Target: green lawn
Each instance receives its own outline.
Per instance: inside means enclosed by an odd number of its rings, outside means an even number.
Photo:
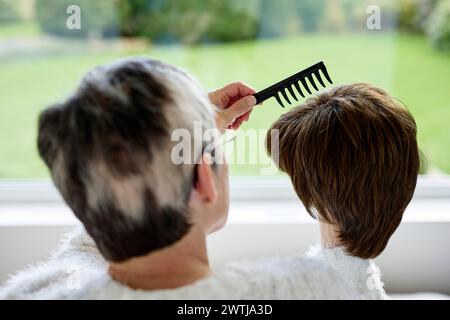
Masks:
[[[24,21],[24,23],[16,24],[11,24],[1,25],[0,28],[0,41],[10,39],[14,37],[33,37],[39,34],[39,29],[37,25],[35,23],[29,22],[25,23]]]
[[[242,80],[260,89],[300,69],[320,60],[324,60],[335,83],[339,84],[359,81],[370,82],[383,87],[406,104],[417,119],[420,145],[431,167],[450,173],[450,65],[450,56],[439,53],[431,49],[422,37],[400,34],[358,34],[354,35],[314,35],[291,38],[221,45],[212,45],[190,48],[174,47],[150,47],[136,51],[126,50],[108,53],[38,54],[34,57],[27,55],[0,60],[0,178],[46,177],[47,173],[37,155],[35,146],[37,117],[40,110],[49,104],[62,98],[72,91],[82,75],[91,67],[119,57],[138,54],[161,59],[186,68],[197,76],[207,89],[213,88],[237,79]],[[284,111],[273,101],[269,101],[253,112],[251,120],[243,127],[266,128]],[[248,164],[231,166],[234,174],[259,174],[260,166]],[[4,37],[0,28],[0,46]]]

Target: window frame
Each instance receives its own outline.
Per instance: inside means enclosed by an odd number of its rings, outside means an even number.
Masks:
[[[230,176],[230,193],[231,201],[296,201],[297,197],[292,187],[288,177],[284,176],[270,177]],[[11,204],[61,204],[63,200],[51,181],[47,179],[31,180],[0,180],[0,205]],[[413,199],[446,199],[450,200],[450,175],[420,175],[417,182],[417,185]]]

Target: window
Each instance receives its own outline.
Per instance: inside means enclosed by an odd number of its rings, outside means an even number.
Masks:
[[[301,69],[323,60],[336,84],[359,81],[370,82],[382,87],[405,103],[417,120],[420,147],[427,161],[422,173],[450,174],[450,131],[447,126],[450,115],[450,62],[448,25],[448,1],[376,1],[330,0],[275,1],[265,0],[232,1],[168,0],[131,1],[115,0],[89,1],[77,0],[0,0],[0,179],[48,179],[48,174],[36,151],[36,122],[40,110],[69,94],[84,73],[93,66],[129,55],[143,55],[163,60],[185,68],[198,77],[205,87],[211,89],[239,79],[261,89]],[[242,127],[265,130],[284,111],[272,98],[254,111],[251,120]],[[262,168],[269,163],[262,149],[255,161],[249,158],[242,163],[230,166],[232,174],[242,176],[259,176]],[[233,155],[245,154],[246,144],[235,143]],[[264,135],[258,135],[257,139],[263,139]]]
[[[140,55],[162,60],[183,67],[196,76],[207,90],[241,79],[259,90],[319,61],[324,61],[334,83],[370,82],[383,88],[406,104],[417,121],[419,144],[425,160],[414,197],[407,210],[401,226],[380,261],[388,291],[434,291],[449,292],[448,282],[450,257],[448,249],[450,228],[450,0],[168,0],[0,0],[0,285],[12,272],[45,258],[62,234],[75,223],[76,219],[51,183],[48,172],[36,151],[37,116],[41,110],[71,93],[85,72],[93,67],[122,57]],[[287,177],[280,174],[273,176],[261,174],[270,164],[262,143],[268,126],[285,111],[272,98],[253,111],[250,119],[237,134],[241,138],[227,144],[228,160],[231,164],[231,204],[229,229],[208,239],[212,265],[219,265],[225,261],[268,255],[296,254],[317,240],[317,227],[300,205]],[[249,145],[257,143],[256,153],[248,152]]]

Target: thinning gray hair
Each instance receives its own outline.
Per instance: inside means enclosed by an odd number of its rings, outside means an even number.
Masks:
[[[193,184],[195,165],[191,163],[176,164],[171,161],[171,151],[175,142],[171,141],[171,131],[182,128],[191,132],[192,139],[204,139],[194,135],[194,121],[200,121],[204,130],[215,128],[214,111],[205,92],[195,80],[182,70],[158,61],[141,58],[133,58],[118,61],[108,65],[98,67],[87,73],[75,93],[66,100],[43,111],[39,118],[38,150],[50,170],[53,180],[66,202],[83,223],[87,231],[94,239],[105,258],[111,261],[121,261],[173,244],[189,231],[190,224],[186,209]]]

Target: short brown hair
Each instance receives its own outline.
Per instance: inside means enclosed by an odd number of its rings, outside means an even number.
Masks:
[[[339,86],[311,98],[301,105],[282,115],[270,128],[279,130],[279,168],[290,176],[295,190],[310,215],[338,226],[340,241],[350,254],[363,258],[374,258],[382,252],[401,221],[403,213],[411,199],[415,189],[420,162],[416,136],[416,123],[408,110],[383,90],[365,82]],[[270,148],[272,141],[269,129],[266,141],[266,146],[270,156],[273,152]]]

